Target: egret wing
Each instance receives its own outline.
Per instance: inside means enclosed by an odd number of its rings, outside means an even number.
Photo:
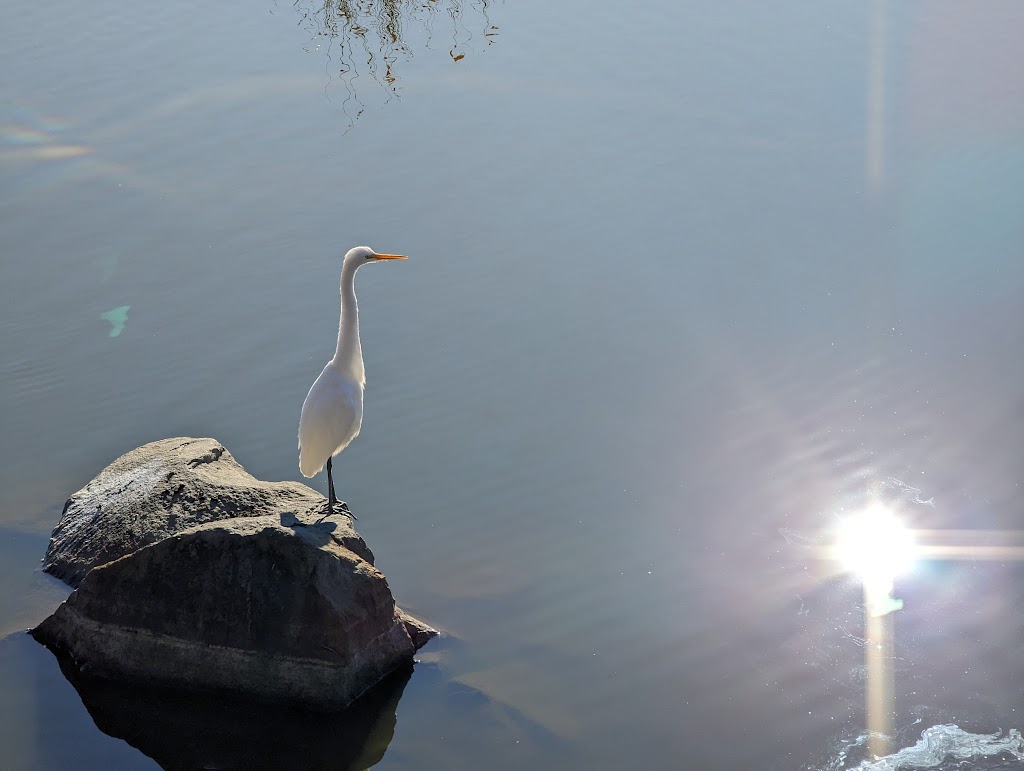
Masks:
[[[321,470],[329,458],[346,447],[359,432],[362,414],[362,387],[329,364],[314,383],[304,401],[300,416],[299,433],[300,472],[307,477],[312,477]]]

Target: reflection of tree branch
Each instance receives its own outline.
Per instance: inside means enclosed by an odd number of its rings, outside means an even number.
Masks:
[[[338,47],[339,74],[348,92],[347,104],[351,100],[358,108],[353,118],[358,118],[365,107],[356,95],[355,82],[360,75],[360,64],[365,65],[365,71],[388,92],[388,99],[398,96],[398,63],[412,59],[413,49],[406,40],[409,23],[420,26],[426,34],[425,46],[429,49],[434,35],[434,20],[443,14],[451,19],[452,39],[449,55],[457,63],[467,55],[461,49],[468,48],[475,35],[463,20],[467,7],[482,18],[483,37],[489,46],[497,39],[498,27],[492,24],[488,13],[491,0],[480,0],[468,5],[461,0],[322,0],[323,4],[317,8],[308,7],[305,0],[295,0],[295,7],[301,16],[301,23],[311,34],[310,50],[318,50],[326,39],[329,60],[333,46]],[[356,57],[360,50],[365,57]]]

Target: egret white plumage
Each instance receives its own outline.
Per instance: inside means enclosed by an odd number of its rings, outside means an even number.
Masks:
[[[341,309],[336,351],[310,389],[302,406],[298,433],[299,469],[307,479],[320,472],[326,463],[329,495],[327,515],[333,513],[335,504],[339,502],[335,493],[332,471],[332,457],[343,450],[359,433],[362,419],[365,374],[359,334],[358,311],[353,279],[358,268],[373,261],[407,259],[404,255],[376,253],[368,246],[359,246],[348,251],[343,260],[340,289]],[[351,515],[346,503],[340,501],[342,512]]]

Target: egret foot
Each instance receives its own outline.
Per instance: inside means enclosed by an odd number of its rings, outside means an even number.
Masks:
[[[324,515],[313,524],[319,524],[324,521],[327,517],[337,513],[349,516],[354,520],[358,519],[350,510],[346,502],[336,500],[328,501],[326,505],[326,511]]]

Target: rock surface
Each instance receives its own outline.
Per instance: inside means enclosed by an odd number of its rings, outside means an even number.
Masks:
[[[84,672],[143,684],[248,695],[324,709],[344,707],[394,669],[410,663],[413,653],[437,632],[398,610],[384,576],[372,564],[373,556],[346,516],[330,517],[320,525],[311,525],[323,512],[324,498],[302,484],[255,481],[215,440],[182,438],[151,443],[118,459],[69,500],[47,550],[44,569],[78,586],[75,593],[32,632],[39,641],[69,655]]]
[[[95,566],[105,564],[195,525],[229,518],[289,514],[314,521],[324,512],[325,498],[307,486],[294,482],[266,482],[253,478],[220,443],[212,438],[180,438],[164,439],[144,445],[118,458],[66,502],[61,519],[53,532],[43,563],[43,570],[76,587],[84,575]],[[346,516],[334,520],[335,538],[372,565],[375,558]]]

